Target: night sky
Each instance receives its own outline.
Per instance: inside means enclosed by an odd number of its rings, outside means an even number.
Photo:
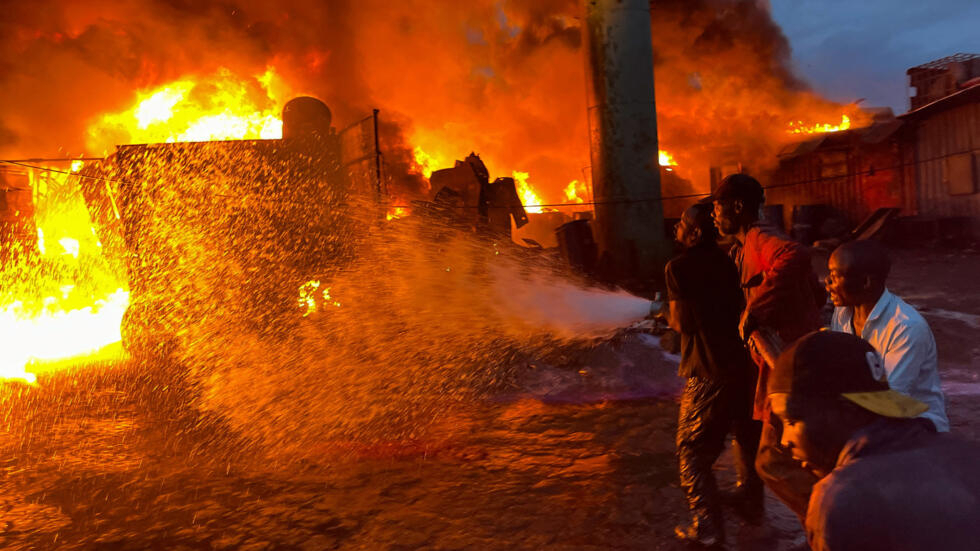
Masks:
[[[862,106],[891,106],[897,114],[908,110],[905,69],[956,53],[980,53],[980,0],[771,0],[772,15],[791,42],[796,71],[818,91],[833,100],[848,102],[864,98]]]

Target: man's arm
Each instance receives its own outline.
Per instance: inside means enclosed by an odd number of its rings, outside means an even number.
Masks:
[[[793,295],[803,289],[798,282],[807,281],[813,277],[810,256],[802,245],[774,236],[762,234],[757,237],[758,253],[761,257],[764,270],[762,280],[752,294],[749,302],[746,307],[746,313],[760,325],[778,325],[777,314],[781,308],[785,308],[787,301],[793,302]],[[817,298],[812,297],[815,304]]]
[[[928,327],[924,325],[900,325],[887,342],[885,350],[880,351],[883,357],[888,381],[891,388],[905,394],[909,395],[924,371],[936,370],[938,368],[934,338]]]

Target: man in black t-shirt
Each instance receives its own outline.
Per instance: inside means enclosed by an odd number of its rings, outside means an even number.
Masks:
[[[712,466],[724,448],[725,440],[730,430],[734,432],[741,493],[756,496],[761,508],[763,485],[753,467],[762,424],[750,418],[755,375],[751,360],[739,336],[738,327],[744,300],[739,284],[739,275],[733,261],[716,244],[717,235],[711,215],[711,203],[699,203],[686,210],[676,228],[676,238],[686,251],[666,265],[670,326],[680,334],[682,358],[679,373],[687,382],[681,398],[678,428],[676,439],[681,485],[685,492],[692,515],[692,524],[678,527],[674,530],[680,539],[709,546],[722,544],[724,537],[720,501]]]

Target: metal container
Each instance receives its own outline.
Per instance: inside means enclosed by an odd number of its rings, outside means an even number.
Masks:
[[[593,274],[597,257],[597,245],[593,236],[590,220],[574,220],[558,227],[555,232],[562,256],[576,271],[585,274]]]

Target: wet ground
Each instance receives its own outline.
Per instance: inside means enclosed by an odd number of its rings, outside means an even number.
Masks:
[[[413,439],[386,440],[382,437],[324,442],[299,460],[256,452],[214,417],[191,408],[193,390],[180,378],[178,366],[152,366],[123,361],[42,375],[34,388],[7,382],[2,389],[0,448],[0,549],[299,549],[569,549],[686,549],[673,540],[672,527],[685,519],[685,503],[678,487],[673,438],[676,421],[676,365],[648,339],[637,336],[599,349],[572,369],[526,365],[520,388],[448,410]],[[890,287],[922,309],[937,335],[954,431],[980,441],[980,297],[973,279],[980,273],[980,254],[908,251],[899,253]],[[770,496],[765,525],[751,528],[729,520],[731,549],[799,549],[802,533],[794,518]],[[730,460],[725,456],[717,469],[724,485],[732,482]]]

